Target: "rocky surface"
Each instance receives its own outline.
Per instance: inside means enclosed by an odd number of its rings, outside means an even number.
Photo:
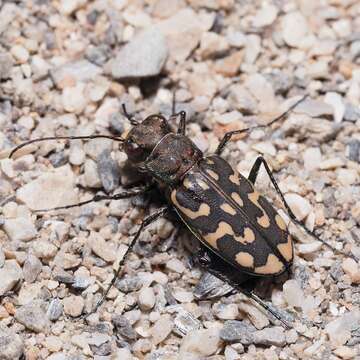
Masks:
[[[360,258],[360,43],[359,0],[294,1],[170,0],[68,0],[50,1],[0,1],[0,359],[25,359],[217,360],[360,359],[360,263],[344,253]],[[259,283],[256,289],[258,295],[293,325],[293,329],[286,329],[254,303],[228,285],[201,270],[193,260],[196,240],[169,218],[159,220],[144,231],[104,303],[95,313],[91,313],[111,279],[142,219],[163,201],[158,195],[92,203],[66,210],[40,212],[36,211],[89,200],[96,194],[114,194],[139,184],[139,176],[129,169],[119,143],[108,139],[44,141],[21,148],[12,159],[7,158],[12,148],[27,140],[41,137],[100,134],[124,137],[132,126],[121,106],[137,120],[158,112],[170,116],[173,93],[176,89],[176,111],[187,110],[187,133],[202,151],[212,153],[226,131],[267,123],[306,94],[310,95],[290,115],[270,128],[257,129],[232,139],[222,155],[246,177],[258,155],[265,156],[295,215],[338,251],[332,251],[290,223],[296,255],[290,278]],[[283,206],[262,168],[256,185],[279,209]],[[289,224],[285,210],[281,214]]]

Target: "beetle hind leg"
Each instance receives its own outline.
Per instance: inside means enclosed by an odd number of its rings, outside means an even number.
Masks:
[[[336,249],[325,240],[319,237],[315,232],[310,230],[306,226],[302,221],[298,220],[288,204],[274,177],[272,172],[270,168],[265,159],[260,155],[256,160],[254,164],[249,173],[248,180],[253,184],[255,184],[259,171],[261,165],[263,164],[268,175],[276,191],[280,197],[283,204],[290,218],[295,224],[299,226],[308,234],[320,242],[333,251],[344,255],[352,258],[356,261],[360,260],[351,254],[344,253],[340,250]]]
[[[232,286],[234,288],[256,302],[259,305],[276,319],[280,321],[285,328],[289,329],[291,326],[288,319],[285,319],[283,315],[276,309],[272,306],[268,304],[253,292],[257,282],[253,276],[238,271],[232,266],[220,258],[214,253],[202,246],[196,255],[200,265],[213,275]]]

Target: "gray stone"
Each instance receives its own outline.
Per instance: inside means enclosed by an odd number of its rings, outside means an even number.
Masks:
[[[120,50],[115,59],[113,60],[111,68],[112,76],[117,79],[128,78],[138,78],[158,75],[161,71],[167,58],[168,50],[164,35],[158,30],[154,28],[147,29],[139,34]]]
[[[29,241],[33,239],[37,235],[37,231],[30,217],[20,217],[16,218],[10,219],[5,219],[4,229],[11,241]]]
[[[20,267],[16,261],[17,260],[6,260],[3,267],[1,268],[0,269],[0,296],[4,295],[5,293],[9,291],[22,279],[23,275],[21,267]]]
[[[5,326],[0,325],[0,360],[15,360],[19,359],[23,355],[24,349],[24,344],[22,339],[19,335],[15,333]]]
[[[300,103],[294,110],[294,112],[299,113],[304,113],[311,117],[319,117],[323,116],[330,117],[333,115],[333,108],[329,105],[321,101],[309,99],[306,99],[306,100]]]
[[[257,344],[267,346],[272,346],[272,345],[280,347],[284,346],[286,343],[286,337],[284,331],[284,329],[280,327],[274,327],[270,328],[267,328],[254,332],[253,337],[254,343]]]
[[[215,17],[212,13],[206,16],[199,16],[195,11],[190,8],[186,8],[179,11],[171,17],[161,22],[156,25],[157,30],[159,30],[165,35],[168,48],[169,48],[169,57],[180,63],[187,59],[193,50],[197,47],[204,32],[210,30],[213,24]]]
[[[67,82],[71,79],[75,82],[85,82],[93,79],[102,73],[102,69],[99,67],[86,60],[80,60],[75,62],[69,63],[56,68],[50,71],[50,73],[57,87],[62,88],[71,85]]]
[[[5,255],[1,247],[0,248],[0,268],[2,268],[4,266],[5,262]]]
[[[360,163],[360,141],[356,139],[350,141],[347,147],[347,156],[349,160],[354,161]]]
[[[198,299],[210,299],[220,297],[232,291],[234,289],[230,285],[222,281],[216,277],[209,273],[205,273],[201,278],[197,284],[194,289],[194,296]]]
[[[97,159],[97,168],[100,179],[104,189],[107,193],[111,192],[116,189],[119,185],[120,173],[120,169],[118,163],[112,159],[109,149],[105,149],[99,156]]]
[[[130,322],[125,316],[119,315],[113,315],[112,319],[112,323],[114,324],[116,331],[116,332],[126,339],[131,340],[135,340],[137,337],[137,335],[133,328]]]
[[[164,341],[172,331],[174,325],[171,316],[168,314],[164,314],[158,319],[154,325],[150,330],[152,337],[152,343],[156,345],[157,345]]]
[[[75,189],[75,177],[69,167],[62,167],[51,173],[46,173],[34,180],[19,188],[16,194],[18,200],[26,204],[32,210],[46,209],[72,204],[78,202],[77,192]]]
[[[18,308],[15,314],[15,319],[22,324],[28,329],[37,333],[47,333],[50,327],[50,322],[44,310],[44,304],[41,300],[36,300]]]
[[[115,287],[121,291],[125,293],[128,293],[136,291],[140,289],[142,285],[140,278],[136,276],[132,277],[126,277],[120,280],[117,280],[115,283]]]
[[[346,105],[345,103],[345,109],[344,120],[346,121],[355,122],[360,119],[360,107],[355,106],[351,104],[347,103]]]
[[[40,260],[35,256],[31,254],[26,258],[26,259],[23,266],[24,278],[26,282],[30,283],[34,282],[41,271],[42,267],[42,264]]]
[[[253,333],[257,330],[253,326],[241,321],[234,320],[230,320],[225,322],[224,326],[220,332],[220,338],[227,342],[239,342],[244,345],[248,345],[253,343]]]
[[[75,276],[71,287],[77,290],[83,291],[89,287],[91,283],[91,279],[88,277],[79,276]]]
[[[63,307],[62,302],[58,299],[56,298],[52,300],[49,306],[47,311],[47,315],[51,321],[55,321],[59,319],[63,313]]]
[[[0,79],[6,79],[10,77],[10,73],[13,65],[13,61],[11,56],[9,54],[5,53],[0,53]]]
[[[175,318],[174,323],[175,329],[174,327],[174,332],[175,332],[181,336],[185,336],[186,335],[190,332],[196,330],[202,329],[202,325],[200,321],[195,318],[192,314],[184,310],[180,312],[179,312]]]

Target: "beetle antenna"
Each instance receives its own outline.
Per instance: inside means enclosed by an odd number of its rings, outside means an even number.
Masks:
[[[277,117],[270,121],[269,123],[261,125],[257,125],[242,129],[227,132],[223,137],[220,142],[214,154],[221,155],[222,152],[225,146],[231,138],[232,136],[240,134],[261,128],[265,128],[269,127],[276,122],[277,122],[283,119],[290,113],[301,103],[308,97],[308,93],[301,98],[301,99],[296,102],[291,106],[284,112]]]
[[[124,142],[124,139],[119,137],[115,137],[108,135],[92,135],[88,136],[60,136],[48,137],[38,138],[31,140],[25,142],[17,146],[10,152],[9,157],[10,158],[19,150],[24,147],[31,144],[38,142],[46,141],[51,140],[86,140],[99,138],[103,138],[110,139],[114,141]]]
[[[127,112],[127,111],[125,103],[122,103],[123,114],[124,114],[127,119],[128,119],[131,124],[135,126],[140,124],[139,123],[139,122],[133,118],[135,117],[131,115]]]
[[[284,112],[266,124],[253,126],[251,127],[239,130],[239,132],[245,132],[260,128],[264,128],[268,127],[281,120],[285,118],[301,103],[310,95],[306,94],[301,99],[297,101]]]

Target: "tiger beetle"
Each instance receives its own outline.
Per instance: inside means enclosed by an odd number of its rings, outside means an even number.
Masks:
[[[263,165],[291,220],[307,233],[334,251],[341,252],[322,239],[298,220],[287,203],[265,159],[261,156],[257,157],[247,179],[236,171],[221,156],[226,145],[234,135],[249,132],[255,129],[265,128],[285,118],[307,96],[304,96],[285,112],[268,123],[225,133],[213,155],[207,156],[186,136],[186,115],[185,111],[175,112],[175,102],[173,102],[173,114],[170,119],[180,119],[177,131],[173,132],[168,120],[160,114],[148,116],[140,123],[127,113],[125,105],[122,106],[125,115],[133,126],[125,138],[102,135],[58,137],[48,137],[31,140],[14,148],[10,154],[10,158],[21,148],[35,142],[58,139],[81,139],[108,138],[122,143],[122,148],[127,155],[129,161],[137,170],[150,176],[152,181],[142,187],[112,195],[96,195],[90,200],[76,204],[38,211],[65,209],[103,200],[114,200],[128,198],[147,193],[156,186],[165,196],[168,204],[145,218],[130,243],[112,279],[93,312],[102,304],[119,275],[124,263],[144,228],[173,209],[181,220],[200,243],[200,249],[196,255],[199,264],[212,274],[231,285],[236,289],[255,301],[282,323],[286,327],[290,327],[282,316],[244,284],[263,277],[272,278],[289,271],[294,257],[293,240],[283,219],[265,197],[258,193],[254,188],[261,164]]]

